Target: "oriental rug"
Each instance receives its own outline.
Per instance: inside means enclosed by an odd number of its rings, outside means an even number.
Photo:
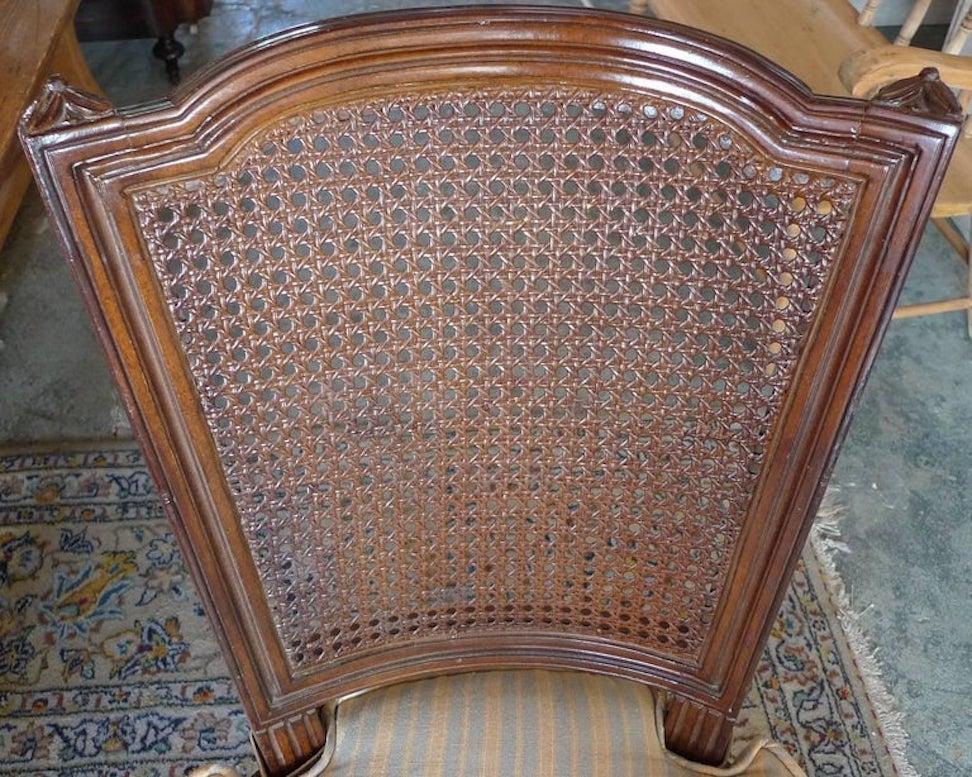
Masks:
[[[217,761],[253,771],[248,725],[215,640],[161,508],[152,480],[137,449],[120,446],[86,450],[0,454],[0,773],[102,777],[182,775],[199,763]],[[766,735],[783,744],[810,775],[906,777],[913,772],[903,759],[903,731],[893,709],[859,629],[846,611],[846,601],[829,555],[835,545],[833,525],[825,523],[805,552],[774,627],[737,727],[735,749]]]

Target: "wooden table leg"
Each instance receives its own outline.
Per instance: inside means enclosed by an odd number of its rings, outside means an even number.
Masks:
[[[912,318],[948,312],[966,311],[968,336],[972,339],[972,221],[970,221],[970,232],[969,239],[965,238],[950,218],[939,217],[932,220],[966,266],[966,293],[963,297],[899,306],[892,315],[896,319]]]
[[[954,250],[960,259],[967,261],[968,248],[967,243],[961,233],[952,222],[950,218],[944,217],[932,218],[933,222]]]
[[[163,60],[170,83],[174,84],[178,84],[181,78],[178,60],[185,52],[185,48],[175,37],[173,33],[169,33],[158,38],[158,39],[152,50],[153,54],[158,58]]]

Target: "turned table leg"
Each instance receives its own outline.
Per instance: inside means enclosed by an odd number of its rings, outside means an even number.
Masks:
[[[185,52],[185,48],[175,37],[173,33],[169,33],[158,38],[158,39],[152,50],[154,55],[158,58],[164,61],[168,77],[171,83],[175,84],[179,83],[180,75],[178,60]]]

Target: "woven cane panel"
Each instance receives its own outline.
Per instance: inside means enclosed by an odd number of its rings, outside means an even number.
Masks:
[[[855,203],[857,183],[775,164],[727,124],[664,98],[550,88],[408,96],[315,110],[281,120],[249,141],[215,174],[140,190],[131,196],[141,229],[187,357],[287,658],[298,673],[378,647],[431,638],[515,629],[606,636],[690,661],[699,659],[786,390]]]

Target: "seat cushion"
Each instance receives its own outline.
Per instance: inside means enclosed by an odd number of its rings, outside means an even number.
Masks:
[[[760,743],[752,747],[732,768],[720,769],[692,764],[664,750],[656,699],[648,688],[634,682],[576,672],[532,671],[498,671],[446,676],[400,684],[345,701],[339,706],[336,751],[324,775],[339,777],[451,777],[507,775],[562,777],[681,777],[685,775],[804,775],[779,744]]]

